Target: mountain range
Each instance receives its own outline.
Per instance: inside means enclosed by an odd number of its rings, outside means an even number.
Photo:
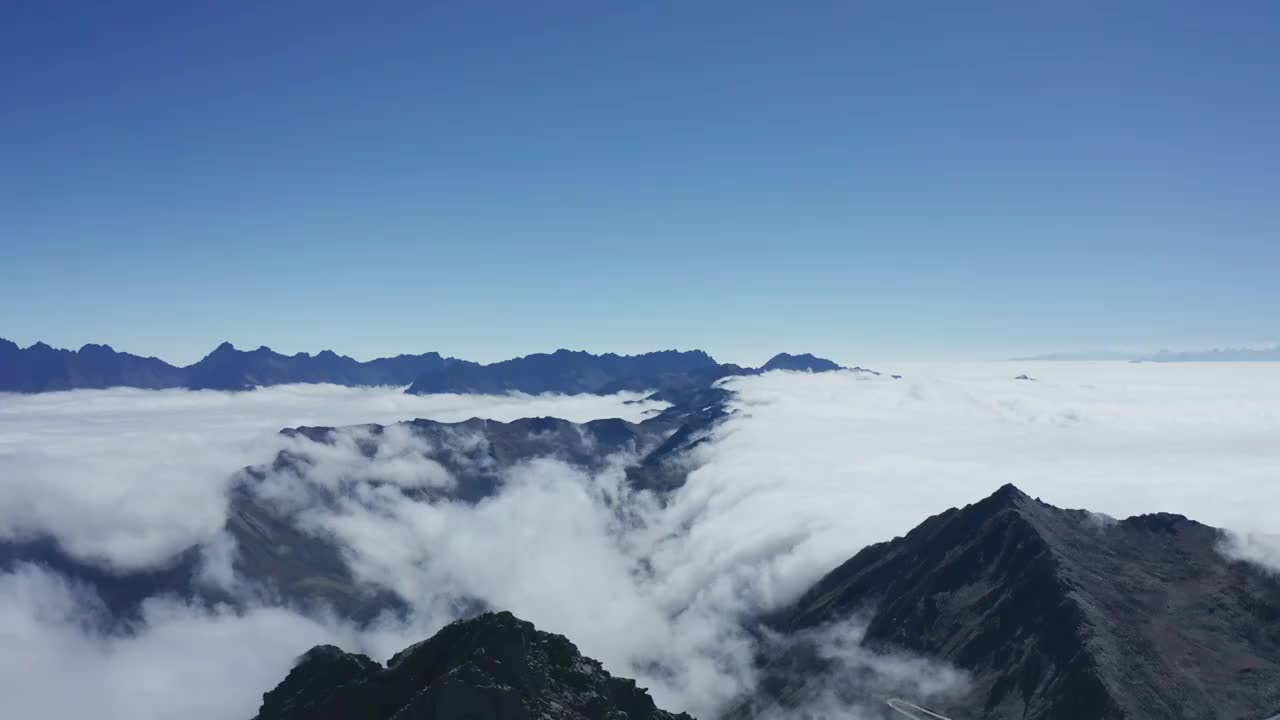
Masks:
[[[78,350],[57,349],[43,343],[36,343],[25,349],[0,337],[0,391],[31,393],[75,389],[126,387],[150,389],[179,388],[227,390],[246,390],[254,387],[291,383],[329,383],[352,386],[407,385],[424,374],[441,370],[453,364],[475,364],[430,353],[380,358],[363,363],[327,350],[314,355],[299,353],[289,356],[277,353],[264,346],[251,351],[239,350],[226,341],[196,363],[183,367],[173,366],[155,357],[143,357],[115,350],[107,345],[86,344]]]
[[[152,389],[176,388],[240,391],[262,386],[296,383],[327,383],[348,386],[408,386],[408,393],[502,393],[506,392],[579,394],[653,390],[677,393],[698,389],[721,377],[779,369],[820,371],[840,368],[836,363],[809,355],[778,354],[758,370],[718,362],[705,352],[667,350],[630,356],[557,350],[553,353],[538,353],[486,365],[432,353],[379,358],[364,362],[326,350],[313,354],[282,355],[265,346],[246,352],[225,341],[198,362],[181,368],[157,359],[117,351],[107,345],[85,345],[78,350],[56,349],[40,342],[24,348],[0,337],[0,392],[33,393],[77,389],[124,387]]]

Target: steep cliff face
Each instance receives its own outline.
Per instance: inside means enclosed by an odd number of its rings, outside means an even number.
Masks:
[[[657,708],[649,694],[630,680],[611,676],[597,661],[583,656],[567,638],[543,632],[506,612],[486,614],[449,625],[428,640],[409,647],[392,657],[385,668],[365,656],[345,653],[329,645],[312,649],[277,687],[266,694],[256,720],[383,720],[395,719],[452,720],[517,720],[539,718],[564,718],[570,720],[690,720]]]

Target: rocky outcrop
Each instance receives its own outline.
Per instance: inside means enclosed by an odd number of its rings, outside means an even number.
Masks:
[[[689,720],[688,715],[670,713],[656,707],[650,695],[632,680],[614,677],[596,661],[584,655],[565,637],[544,632],[506,612],[489,613],[444,627],[438,634],[395,655],[384,667],[362,655],[349,654],[331,646],[320,646],[304,654],[285,680],[265,695],[256,720],[527,720],[537,718],[560,718],[571,720]]]

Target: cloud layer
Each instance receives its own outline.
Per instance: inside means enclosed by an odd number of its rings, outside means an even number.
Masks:
[[[295,522],[309,533],[338,540],[360,578],[394,589],[414,608],[406,621],[386,619],[363,629],[275,608],[203,609],[156,597],[133,635],[102,631],[92,595],[34,566],[0,577],[0,632],[31,648],[32,662],[2,669],[0,689],[19,711],[36,712],[68,671],[102,695],[93,705],[106,717],[250,717],[261,693],[283,677],[292,658],[315,642],[332,642],[382,658],[433,631],[476,601],[511,610],[548,630],[566,634],[613,672],[641,679],[662,706],[710,716],[751,684],[754,640],[741,629],[740,619],[781,606],[864,545],[902,534],[930,514],[975,501],[1007,481],[1058,506],[1087,508],[1116,517],[1167,510],[1254,535],[1280,532],[1271,509],[1280,504],[1280,366],[1077,364],[1039,364],[1034,382],[1012,380],[1022,369],[1006,364],[905,368],[903,381],[852,374],[771,374],[731,380],[737,412],[699,449],[689,482],[665,500],[630,493],[623,481],[624,454],[594,473],[546,458],[508,470],[499,494],[475,505],[414,499],[413,488],[449,481],[404,438],[394,438],[370,460],[351,443],[307,449],[316,459],[296,482],[319,487],[346,482],[341,502],[324,504],[294,503]],[[97,462],[127,458],[133,468],[166,467],[166,473],[95,475],[96,492],[74,499],[73,511],[99,511],[141,491],[171,510],[191,502],[192,482],[160,483],[160,477],[217,472],[217,456],[196,451],[207,428],[245,464],[245,439],[290,424],[386,421],[429,412],[405,412],[404,399],[368,396],[366,406],[307,397],[296,406],[314,415],[281,421],[245,396],[218,396],[198,408],[173,402],[166,413],[152,406],[173,400],[145,393],[104,403],[109,412],[47,411],[26,438],[6,419],[2,463],[64,441],[67,463],[98,449]],[[913,657],[877,658],[859,651],[854,626],[828,637],[827,655],[872,679],[876,692],[939,693],[964,680],[951,669]],[[529,408],[546,399],[485,399],[486,412],[457,405],[452,412],[545,414]],[[132,454],[102,451],[115,437],[76,447],[76,438],[95,427],[118,428]],[[576,419],[643,407],[585,398]],[[814,700],[856,719],[862,712],[839,693]],[[188,442],[175,430],[189,413],[211,415]],[[187,667],[218,693],[191,692]],[[42,515],[53,524],[76,515]],[[78,485],[68,482],[59,489],[75,496]],[[1253,546],[1254,559],[1273,557]]]
[[[70,554],[118,569],[134,569],[158,563],[187,546],[210,538],[223,527],[227,483],[238,468],[270,459],[284,442],[277,431],[289,426],[388,423],[423,417],[449,422],[478,417],[507,421],[523,417],[552,415],[579,422],[606,416],[639,420],[654,403],[623,404],[640,396],[631,392],[613,396],[526,396],[408,395],[393,388],[350,388],[326,385],[297,385],[266,388],[246,393],[177,390],[155,391],[123,389],[0,396],[0,540],[53,534]]]

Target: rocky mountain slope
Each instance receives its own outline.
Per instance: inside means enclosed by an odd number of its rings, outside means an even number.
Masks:
[[[588,471],[596,471],[618,453],[645,458],[661,447],[672,428],[670,417],[637,424],[614,419],[575,423],[556,418],[531,418],[506,423],[479,419],[447,424],[422,419],[387,427],[375,425],[360,427],[364,452],[374,455],[385,433],[405,431],[421,446],[432,449],[424,455],[440,465],[455,481],[451,486],[401,490],[407,497],[426,502],[447,500],[474,504],[497,493],[509,468],[536,458],[554,458]],[[299,530],[294,507],[275,502],[261,485],[271,474],[307,475],[314,453],[320,454],[351,429],[300,428],[283,431],[301,442],[294,450],[283,452],[270,464],[245,469],[233,490],[226,528],[239,550],[235,568],[246,578],[262,585],[284,602],[301,607],[325,602],[350,618],[365,619],[398,606],[398,599],[378,589],[356,583],[339,547],[328,538]],[[292,500],[307,509],[342,503],[344,496],[313,485],[305,485],[309,496]],[[355,480],[379,481],[376,477],[351,477]],[[680,480],[664,479],[670,485]]]
[[[568,720],[689,720],[688,716],[658,709],[646,691],[631,680],[611,676],[597,661],[583,656],[565,637],[544,632],[506,612],[485,614],[446,626],[430,639],[404,649],[383,666],[365,656],[346,653],[333,646],[319,646],[307,652],[286,678],[265,696],[256,720],[381,720],[417,718],[436,720],[531,720],[535,718],[561,718]]]
[[[1144,515],[1116,521],[1080,510],[1061,510],[1029,497],[1010,485],[980,502],[930,518],[904,537],[866,548],[824,578],[773,623],[785,633],[797,634],[856,616],[868,623],[863,643],[870,648],[902,648],[952,663],[972,674],[968,696],[940,708],[956,718],[1061,720],[1119,718],[1264,718],[1280,712],[1280,578],[1221,555],[1222,532],[1175,514]],[[794,648],[787,658],[769,658],[778,670],[767,679],[768,701],[797,706],[824,679],[822,663]]]

